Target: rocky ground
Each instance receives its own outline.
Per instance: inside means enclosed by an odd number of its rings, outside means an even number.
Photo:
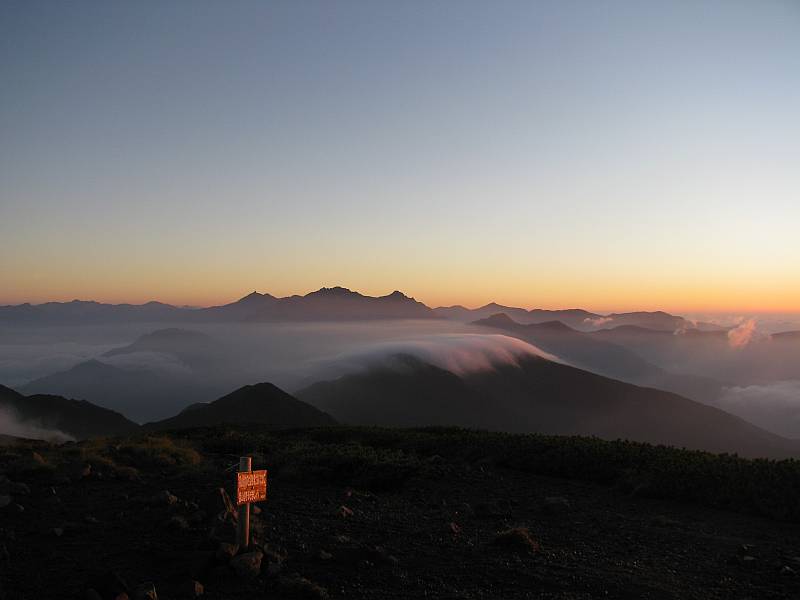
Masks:
[[[437,467],[385,491],[352,488],[343,482],[307,480],[285,469],[269,476],[269,497],[253,514],[253,545],[249,548],[234,547],[235,516],[226,495],[233,493],[235,455],[201,452],[196,466],[177,468],[162,464],[123,468],[100,459],[55,461],[58,450],[29,446],[4,451],[0,492],[0,598],[12,600],[162,598],[383,598],[542,598],[763,599],[800,597],[800,525],[674,502],[639,497],[617,487],[537,476],[483,462],[452,462],[436,457]]]

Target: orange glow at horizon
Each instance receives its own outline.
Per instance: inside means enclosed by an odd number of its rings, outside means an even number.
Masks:
[[[505,281],[489,276],[478,283],[449,281],[445,276],[440,282],[422,278],[415,284],[405,276],[393,284],[386,282],[363,285],[353,277],[320,277],[317,284],[309,281],[293,283],[286,280],[255,278],[250,282],[229,277],[207,275],[203,277],[166,281],[157,278],[113,280],[75,282],[56,278],[33,278],[16,287],[0,290],[0,304],[42,303],[52,301],[91,300],[99,302],[141,304],[152,300],[175,305],[203,307],[230,303],[255,290],[279,297],[305,294],[323,287],[342,286],[369,296],[387,295],[396,289],[431,307],[458,305],[475,308],[494,302],[506,306],[551,309],[580,308],[600,313],[661,310],[674,313],[781,314],[800,313],[800,284],[742,289],[733,282],[702,286],[695,282],[628,282],[610,279],[602,286],[596,280]]]

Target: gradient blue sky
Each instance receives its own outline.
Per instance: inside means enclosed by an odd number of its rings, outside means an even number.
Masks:
[[[371,294],[401,289],[431,304],[502,302],[526,306],[688,310],[800,310],[800,2],[714,2],[2,2],[0,10],[0,303],[80,298],[207,304],[230,300],[254,289],[285,295],[339,283]]]

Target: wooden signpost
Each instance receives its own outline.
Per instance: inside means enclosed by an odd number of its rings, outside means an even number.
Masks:
[[[240,457],[239,470],[237,474],[237,491],[238,521],[237,537],[240,548],[245,548],[249,547],[250,519],[250,503],[266,500],[267,470],[251,471],[251,457]]]

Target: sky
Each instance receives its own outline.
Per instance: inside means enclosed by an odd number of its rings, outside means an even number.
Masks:
[[[339,284],[373,295],[400,289],[431,305],[500,303],[551,308],[579,306],[595,310],[800,311],[800,2],[786,1],[628,1],[246,2],[47,2],[6,0],[0,11],[0,304],[79,299],[207,305],[230,301],[256,289],[282,296]]]

